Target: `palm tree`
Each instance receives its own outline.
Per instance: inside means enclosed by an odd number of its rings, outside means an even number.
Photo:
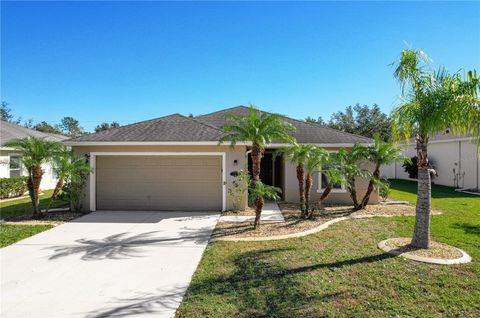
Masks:
[[[336,159],[335,168],[342,176],[343,181],[349,193],[353,203],[355,211],[356,210],[360,209],[360,204],[358,201],[355,181],[359,177],[365,177],[370,175],[369,171],[360,167],[360,165],[367,157],[367,149],[364,145],[356,144],[350,149],[340,149],[336,155]]]
[[[313,183],[313,173],[318,172],[321,168],[323,166],[328,162],[329,155],[327,151],[321,148],[314,147],[309,150],[309,152],[305,162],[306,169],[305,188],[305,209],[306,211],[305,216],[309,218],[313,218],[313,208],[309,215],[310,205],[310,194]]]
[[[252,180],[250,189],[249,194],[250,198],[255,204],[255,213],[256,215],[254,225],[255,230],[259,227],[261,214],[263,207],[265,198],[273,200],[279,200],[280,198],[281,189],[273,186],[266,185],[260,181],[254,182]]]
[[[367,159],[375,165],[375,167],[371,177],[365,194],[359,205],[359,208],[362,209],[366,207],[369,201],[371,194],[375,188],[380,185],[381,180],[380,177],[380,170],[381,166],[390,164],[395,161],[403,161],[406,159],[401,153],[401,149],[397,146],[393,144],[383,142],[378,134],[374,138],[374,143],[367,147]]]
[[[294,139],[291,135],[295,130],[294,126],[286,122],[280,115],[261,112],[252,104],[246,116],[240,116],[232,114],[227,114],[226,117],[228,123],[222,127],[225,135],[220,139],[219,144],[229,141],[231,146],[235,146],[239,142],[251,142],[252,174],[252,183],[260,182],[260,166],[266,145],[272,141],[292,143]],[[256,222],[259,222],[260,214],[258,214]]]
[[[71,180],[76,178],[80,178],[81,176],[90,173],[90,168],[83,158],[75,158],[72,152],[64,148],[53,160],[54,166],[54,170],[58,178],[57,183],[45,212],[48,212],[49,209],[54,200],[57,198],[60,192],[64,186],[66,180]]]
[[[6,147],[10,147],[20,152],[22,157],[22,164],[27,169],[28,175],[27,185],[33,208],[33,218],[38,218],[43,215],[39,209],[39,190],[43,173],[42,164],[51,161],[56,155],[56,154],[62,150],[62,146],[59,142],[54,142],[30,136],[22,139],[15,139],[10,141],[5,144]]]
[[[342,185],[346,185],[346,181],[342,169],[338,165],[339,160],[337,159],[339,155],[336,153],[330,153],[328,157],[326,158],[326,162],[322,166],[322,170],[319,172],[326,176],[327,182],[321,196],[320,195],[319,201],[320,205],[328,196],[331,192],[334,185],[340,184]]]
[[[480,103],[478,96],[480,81],[476,71],[469,71],[464,78],[458,73],[451,75],[443,68],[433,70],[430,66],[430,59],[423,51],[409,49],[402,51],[393,76],[400,82],[402,92],[400,104],[393,109],[392,116],[395,139],[403,138],[407,141],[414,130],[418,162],[418,177],[416,215],[416,220],[411,245],[420,248],[430,248],[430,209],[431,193],[430,166],[428,158],[428,143],[430,136],[450,128],[455,133],[467,133],[480,139]]]
[[[308,209],[306,208],[305,179],[305,163],[310,155],[316,148],[316,147],[312,145],[294,143],[290,146],[281,149],[276,153],[285,155],[286,159],[295,164],[296,164],[296,173],[298,182],[299,192],[300,211],[301,211],[300,217],[302,218],[306,216]]]

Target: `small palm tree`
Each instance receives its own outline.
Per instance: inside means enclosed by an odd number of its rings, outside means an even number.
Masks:
[[[336,156],[336,161],[335,168],[342,176],[342,178],[352,200],[355,210],[360,209],[360,204],[358,201],[355,181],[359,177],[363,177],[370,176],[370,172],[368,170],[360,168],[360,164],[367,158],[368,154],[367,148],[364,146],[359,144],[355,144],[351,149],[345,149],[343,148],[339,150]]]
[[[63,145],[57,142],[48,141],[44,139],[29,136],[25,138],[12,140],[4,144],[6,147],[10,147],[20,152],[22,159],[22,163],[28,173],[27,185],[33,208],[33,218],[38,218],[42,216],[42,214],[39,208],[39,190],[43,174],[42,165],[43,164],[52,160],[62,149]]]
[[[218,143],[221,144],[228,141],[233,148],[238,142],[251,142],[252,174],[252,183],[260,182],[260,173],[261,159],[263,156],[266,145],[273,141],[292,143],[294,139],[291,135],[295,130],[294,126],[286,122],[280,115],[260,112],[254,105],[251,105],[246,116],[241,116],[230,114],[226,116],[228,123],[222,127],[225,134]],[[258,223],[261,215],[257,215]]]
[[[45,212],[48,212],[49,209],[54,200],[57,198],[61,191],[64,186],[66,180],[71,180],[76,178],[80,178],[81,176],[90,173],[90,168],[83,158],[78,158],[74,157],[72,152],[64,148],[53,160],[53,164],[54,170],[58,178],[57,183]]]
[[[254,202],[255,206],[255,213],[256,215],[254,225],[255,230],[259,227],[261,214],[264,204],[264,199],[278,200],[280,199],[281,189],[273,186],[266,185],[260,181],[255,182],[254,183],[252,179],[249,195],[250,199]]]
[[[309,152],[305,162],[306,171],[305,184],[305,207],[306,213],[304,217],[313,218],[313,209],[309,214],[310,208],[310,194],[313,183],[313,173],[318,172],[321,168],[323,166],[328,162],[329,155],[327,151],[321,148],[314,147],[309,150]]]
[[[430,213],[431,191],[430,166],[428,158],[428,142],[430,137],[437,133],[450,129],[455,133],[467,133],[478,138],[476,142],[480,142],[480,102],[478,98],[478,94],[480,87],[480,80],[475,71],[469,71],[464,78],[459,74],[450,74],[443,68],[434,71],[430,65],[430,59],[423,51],[409,49],[402,51],[393,76],[400,82],[402,92],[400,104],[394,108],[392,115],[394,138],[407,140],[414,131],[418,161],[418,177],[416,215],[416,220],[411,245],[420,248],[430,248]]]
[[[305,179],[305,164],[308,158],[316,148],[316,147],[312,145],[293,143],[291,146],[280,149],[277,153],[280,154],[284,154],[287,160],[291,161],[292,163],[296,164],[296,173],[298,182],[299,192],[300,211],[301,211],[300,217],[303,218],[306,216],[308,209],[306,208]]]
[[[360,210],[361,209],[365,208],[369,201],[371,194],[373,190],[379,187],[381,182],[380,175],[380,170],[381,166],[387,165],[393,162],[398,161],[403,161],[406,159],[401,153],[401,149],[397,146],[393,144],[383,142],[377,134],[374,139],[374,143],[370,146],[367,147],[367,159],[375,165],[375,167],[369,182],[367,190],[364,196],[359,205]]]

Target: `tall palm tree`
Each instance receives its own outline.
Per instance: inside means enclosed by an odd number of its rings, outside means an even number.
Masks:
[[[296,165],[296,173],[298,182],[299,192],[300,211],[301,211],[300,217],[303,218],[307,213],[308,209],[306,209],[305,178],[305,164],[308,158],[316,148],[316,147],[312,145],[294,143],[287,147],[281,149],[276,153],[285,155],[285,158]]]
[[[233,148],[238,142],[251,142],[252,174],[252,180],[253,184],[260,181],[260,166],[266,145],[272,141],[292,143],[295,139],[290,135],[295,131],[295,127],[284,120],[282,116],[275,114],[261,112],[252,104],[246,116],[240,116],[232,114],[227,114],[226,117],[228,123],[221,128],[225,134],[219,141],[220,144],[228,141]],[[256,222],[260,220],[261,209],[256,218]]]
[[[89,173],[90,169],[89,165],[84,158],[75,158],[72,152],[64,148],[53,160],[53,167],[56,175],[58,179],[57,183],[45,212],[48,212],[49,209],[54,200],[57,198],[60,192],[64,186],[66,181],[81,177],[81,176]]]
[[[374,138],[374,143],[367,147],[367,159],[376,166],[375,167],[369,182],[366,192],[359,205],[360,210],[361,209],[365,208],[369,201],[372,191],[378,186],[381,181],[380,176],[380,170],[381,166],[387,165],[395,161],[403,161],[406,159],[401,153],[401,149],[397,146],[391,143],[386,143],[382,141],[378,134]]]
[[[33,218],[38,218],[42,216],[42,214],[39,208],[39,190],[43,173],[42,164],[50,161],[62,150],[62,146],[59,142],[54,142],[39,138],[29,136],[25,138],[12,140],[5,144],[6,147],[10,147],[20,152],[22,159],[22,163],[28,173],[27,185],[33,208]]]
[[[309,152],[305,162],[306,171],[305,184],[305,208],[306,212],[305,216],[313,219],[313,208],[311,213],[309,213],[310,207],[310,194],[313,183],[313,173],[318,172],[321,168],[323,166],[328,162],[329,155],[327,151],[318,147],[314,147],[309,150]]]
[[[393,109],[392,118],[395,138],[408,140],[414,130],[418,162],[418,177],[416,215],[416,220],[411,244],[416,247],[423,248],[430,248],[430,213],[431,191],[430,166],[428,158],[428,146],[429,138],[436,133],[450,129],[455,133],[467,133],[480,139],[480,103],[478,96],[480,81],[476,71],[469,71],[464,78],[459,73],[449,74],[443,67],[436,70],[431,68],[430,59],[423,51],[408,49],[401,52],[400,58],[396,65],[394,76],[400,83],[402,91],[401,102]]]

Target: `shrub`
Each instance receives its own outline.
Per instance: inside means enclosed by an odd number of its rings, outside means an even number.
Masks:
[[[379,194],[382,200],[385,201],[387,200],[390,194],[390,183],[386,178],[382,178],[380,181],[379,186]]]
[[[401,166],[404,167],[404,171],[409,175],[409,178],[416,179],[418,178],[418,168],[417,164],[418,160],[417,156],[414,156],[409,159],[405,159],[404,164]],[[429,160],[429,163],[432,169],[434,169],[435,171],[431,171],[430,175],[432,179],[438,176],[438,173],[436,172],[434,163],[433,160]]]
[[[243,170],[241,170],[235,174],[235,177],[232,183],[232,186],[228,190],[228,194],[232,197],[233,207],[234,211],[238,211],[242,207],[242,203],[246,196],[250,179],[250,176],[247,168]]]
[[[27,186],[26,182],[28,177],[24,176],[9,178],[0,178],[0,199],[16,197],[23,195],[27,190]]]

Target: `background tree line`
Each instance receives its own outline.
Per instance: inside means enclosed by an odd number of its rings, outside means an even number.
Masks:
[[[23,121],[21,117],[15,118],[12,111],[7,102],[3,101],[2,100],[0,108],[0,116],[1,120],[24,126],[24,127],[46,133],[59,134],[71,137],[77,137],[88,133],[80,124],[78,120],[70,116],[63,117],[59,124],[52,125],[45,121],[34,123],[32,119],[30,119]],[[95,127],[94,131],[98,132],[120,127],[119,123],[115,121],[111,123],[103,122]]]
[[[377,104],[373,104],[373,106],[363,105],[357,103],[354,107],[350,106],[346,107],[345,111],[340,111],[333,113],[328,121],[324,121],[322,117],[314,118],[308,116],[305,120],[308,122],[316,123],[330,127],[338,130],[371,138],[378,134],[383,141],[390,141],[392,137],[392,129],[390,120],[388,115],[382,112],[380,108]]]

